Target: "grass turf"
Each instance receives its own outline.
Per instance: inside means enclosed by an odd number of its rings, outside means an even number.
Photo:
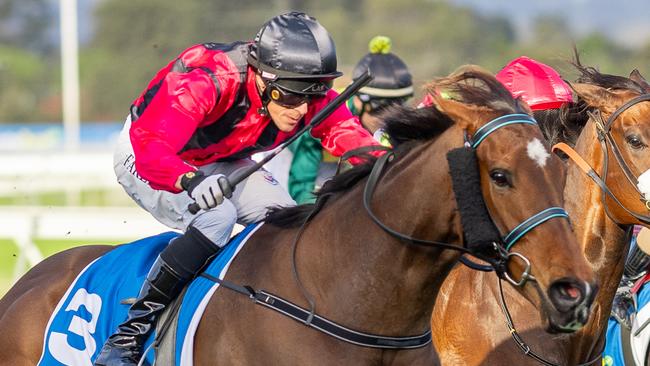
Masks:
[[[18,259],[19,249],[13,241],[8,239],[0,239],[0,296],[4,295],[8,289],[12,286],[14,270]],[[44,258],[61,251],[82,245],[93,244],[108,244],[112,245],[117,244],[124,243],[124,240],[114,240],[110,241],[102,240],[84,240],[84,243],[79,240],[58,240],[36,239],[35,244],[41,252]]]

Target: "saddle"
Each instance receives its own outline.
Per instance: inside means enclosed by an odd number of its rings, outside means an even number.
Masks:
[[[117,247],[91,263],[75,279],[59,302],[51,316],[46,330],[40,366],[51,365],[83,366],[92,364],[103,344],[121,322],[125,321],[130,304],[128,300],[136,297],[143,282],[156,257],[178,233],[168,232]],[[208,302],[220,285],[207,277],[223,279],[228,268],[248,239],[263,224],[259,223],[247,227],[230,241],[221,252],[206,268],[204,272],[208,277],[202,276],[195,278],[159,322],[156,330],[145,344],[147,350],[145,364],[156,364],[153,349],[158,357],[164,357],[157,364],[192,366],[194,334]]]

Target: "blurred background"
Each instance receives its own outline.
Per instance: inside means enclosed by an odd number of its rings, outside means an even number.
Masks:
[[[190,45],[207,41],[222,42],[251,39],[266,20],[286,10],[303,10],[318,19],[331,33],[336,43],[340,69],[347,74],[335,86],[344,86],[355,63],[367,52],[367,42],[375,35],[388,35],[393,41],[392,50],[410,66],[417,88],[436,76],[446,75],[462,64],[474,63],[496,72],[511,59],[524,54],[556,67],[570,81],[575,76],[566,61],[571,59],[573,43],[578,47],[583,63],[607,73],[626,75],[636,67],[646,76],[650,70],[650,3],[645,0],[548,0],[544,1],[470,0],[208,0],[0,0],[0,294],[4,293],[14,279],[44,257],[74,245],[94,243],[116,244],[167,230],[134,205],[115,181],[112,170],[112,148],[132,100],[140,93],[157,70]]]

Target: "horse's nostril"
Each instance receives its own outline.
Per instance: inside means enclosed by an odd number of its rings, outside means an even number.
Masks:
[[[549,297],[556,309],[562,312],[567,312],[582,304],[588,290],[581,282],[571,279],[564,279],[553,282],[549,289]]]
[[[577,287],[570,284],[565,284],[559,287],[560,294],[569,299],[578,299],[581,295],[581,291]]]

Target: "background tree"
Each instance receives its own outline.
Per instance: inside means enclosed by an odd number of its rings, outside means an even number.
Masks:
[[[54,18],[52,17],[53,5],[45,0],[2,0],[0,3],[0,44],[7,46],[11,46],[24,48],[42,55],[48,54],[55,48],[57,35],[51,33],[52,29],[55,25]]]
[[[82,89],[82,121],[121,121],[128,112],[129,105],[142,91],[155,72],[190,45],[209,41],[226,42],[251,39],[265,21],[278,14],[292,9],[305,11],[314,16],[330,31],[336,43],[340,69],[346,74],[336,82],[336,86],[347,85],[353,65],[368,51],[367,44],[372,37],[379,34],[392,37],[394,50],[410,67],[417,87],[439,75],[445,75],[463,64],[474,63],[496,72],[511,59],[521,55],[528,55],[558,68],[568,80],[574,76],[565,61],[571,59],[573,43],[577,44],[585,64],[597,66],[603,72],[626,75],[635,66],[647,75],[650,44],[636,48],[619,44],[597,32],[580,37],[572,34],[571,24],[561,15],[540,15],[535,19],[528,35],[519,34],[512,20],[500,15],[487,15],[469,7],[445,0],[278,0],[262,6],[258,0],[183,0],[91,0],[98,5],[91,21],[95,30],[92,35],[83,34],[80,65]],[[59,40],[56,28],[57,10],[48,0],[1,0],[0,5],[0,84],[11,86],[0,88],[0,121],[60,121],[60,66],[58,50],[54,45]]]
[[[60,119],[60,89],[56,82],[60,74],[58,66],[56,49],[55,45],[58,34],[53,34],[54,20],[52,13],[52,6],[44,0],[1,0],[0,5],[0,121],[51,121]]]

